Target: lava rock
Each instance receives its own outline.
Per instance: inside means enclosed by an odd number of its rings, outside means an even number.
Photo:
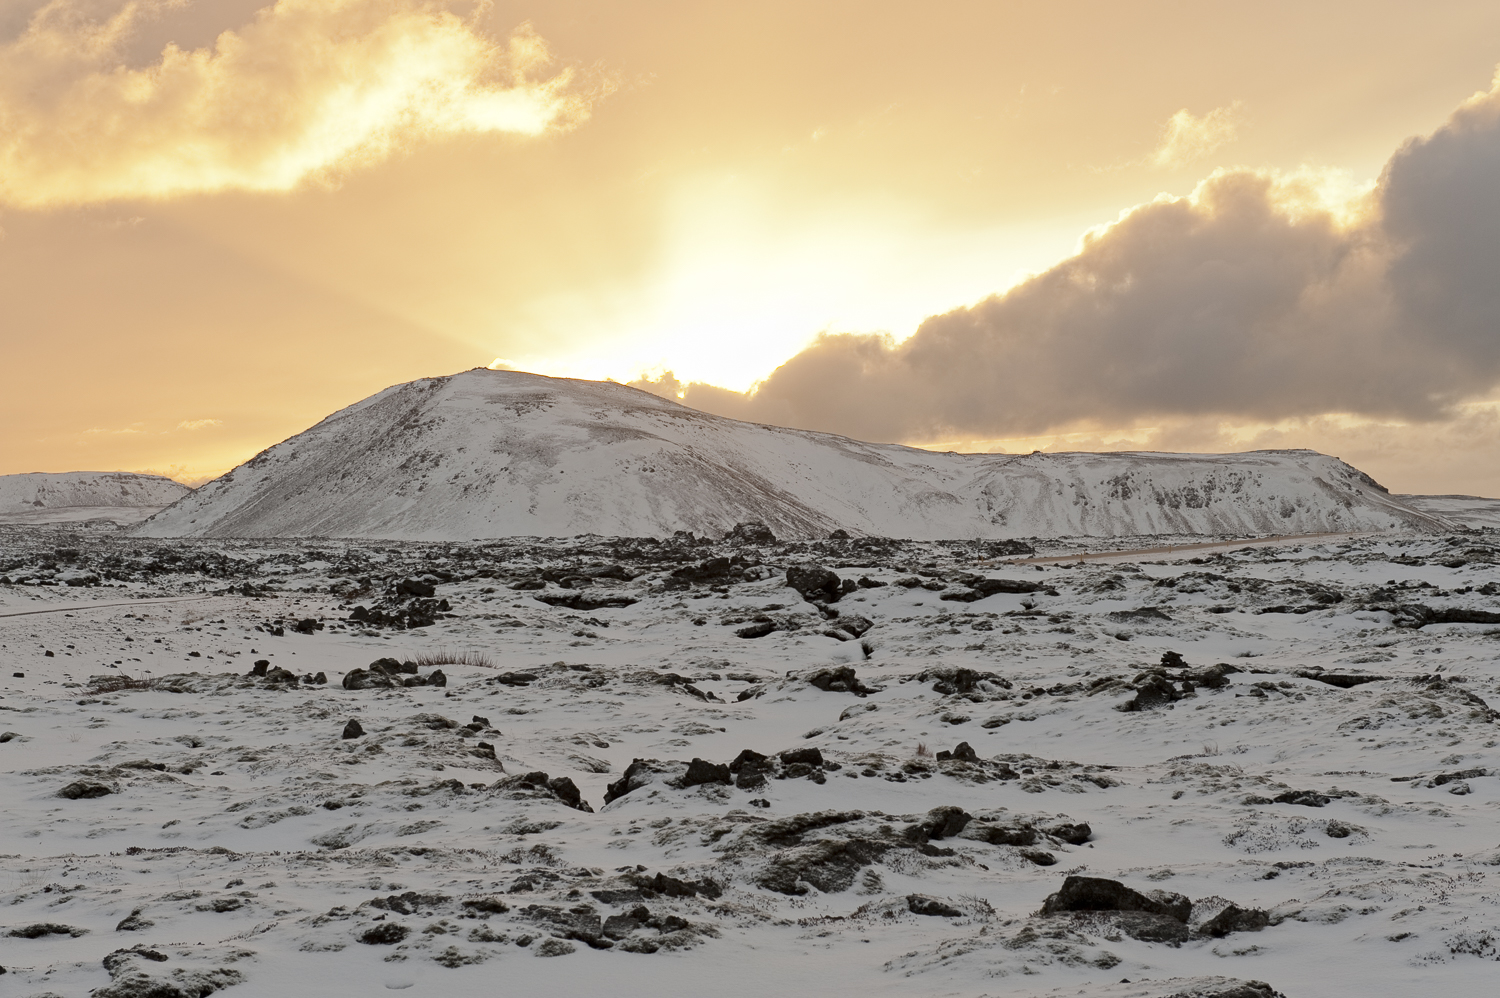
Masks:
[[[908,909],[911,913],[926,916],[957,917],[963,914],[961,910],[938,899],[929,896],[917,894],[912,894],[907,896]]]
[[[365,732],[362,726],[357,719],[350,719],[344,728],[341,737],[342,739],[347,740],[358,738],[363,736]]]
[[[1171,892],[1153,891],[1147,894],[1136,891],[1117,881],[1101,878],[1072,875],[1067,877],[1059,891],[1049,896],[1043,903],[1042,914],[1047,915],[1067,912],[1106,911],[1137,911],[1166,916],[1185,924],[1191,912],[1192,904],[1185,896]]]
[[[1048,835],[1072,845],[1083,845],[1091,838],[1091,827],[1086,823],[1078,823],[1062,823],[1046,827],[1042,830]]]
[[[1195,930],[1200,934],[1215,937],[1222,937],[1232,932],[1251,931],[1259,931],[1270,924],[1269,914],[1263,910],[1251,908],[1243,908],[1233,903],[1228,903],[1216,914],[1200,923]]]
[[[370,689],[393,688],[401,686],[400,681],[382,673],[356,668],[345,675],[342,681],[343,688],[347,690],[361,690]]]
[[[940,761],[958,761],[976,763],[980,760],[976,752],[967,741],[959,743],[952,751],[940,750],[935,758]]]
[[[723,539],[724,543],[739,545],[773,545],[777,543],[777,539],[773,533],[765,524],[757,522],[744,522],[736,525]]]
[[[871,693],[881,692],[881,688],[865,686],[858,678],[854,669],[848,665],[839,667],[819,670],[808,677],[808,682],[819,689],[832,692],[849,692],[862,697]]]
[[[945,805],[930,810],[923,820],[907,828],[903,834],[907,839],[921,843],[933,839],[939,840],[961,834],[973,819],[963,808],[953,805]]]
[[[686,772],[680,779],[680,786],[684,788],[710,783],[731,784],[731,771],[728,765],[710,763],[700,758],[695,757],[690,763]]]
[[[820,749],[812,747],[793,749],[782,752],[779,757],[784,766],[789,766],[797,764],[803,764],[813,767],[822,767],[825,763]]]
[[[828,603],[836,602],[843,596],[843,587],[838,575],[825,567],[810,563],[789,566],[786,571],[786,584],[798,592],[805,600]]]
[[[411,597],[430,598],[435,596],[436,590],[433,584],[414,578],[408,578],[399,582],[396,587],[398,595]]]
[[[765,636],[775,631],[778,627],[774,621],[767,620],[752,623],[737,629],[735,633],[740,638],[752,639]]]
[[[81,780],[69,784],[58,791],[56,796],[71,800],[100,798],[117,792],[117,790],[105,784],[93,781]]]
[[[119,932],[130,931],[142,931],[155,925],[154,921],[143,917],[144,908],[136,908],[116,925],[115,931]]]
[[[1135,683],[1136,693],[1133,698],[1118,705],[1116,709],[1126,712],[1134,712],[1160,708],[1179,700],[1182,695],[1162,673],[1150,672],[1137,677]]]

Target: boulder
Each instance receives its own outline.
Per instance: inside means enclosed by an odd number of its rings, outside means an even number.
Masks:
[[[962,808],[954,805],[947,805],[934,808],[928,812],[924,819],[906,829],[903,835],[908,839],[921,843],[934,839],[939,840],[961,834],[972,820],[972,816]]]
[[[349,690],[356,690],[390,688],[398,687],[402,685],[399,681],[383,673],[356,668],[345,675],[342,681],[343,688]]]
[[[828,603],[837,602],[844,593],[839,575],[824,567],[810,562],[789,566],[786,571],[786,584],[798,592],[807,601]]]
[[[86,780],[80,780],[69,784],[58,791],[56,796],[66,799],[74,800],[83,799],[93,799],[119,792],[115,789],[103,783]]]
[[[357,719],[350,719],[344,728],[342,733],[341,738],[345,740],[355,739],[362,736],[366,733]]]
[[[824,760],[820,749],[812,746],[784,751],[779,756],[784,767],[796,764],[803,764],[815,767],[820,767],[824,765]]]
[[[1259,931],[1270,924],[1269,914],[1261,909],[1243,908],[1231,902],[1220,907],[1216,914],[1204,919],[1195,926],[1195,930],[1198,934],[1216,937],[1222,937],[1232,932]],[[1198,913],[1196,905],[1192,916],[1196,922]]]
[[[911,913],[925,916],[956,917],[963,915],[961,910],[943,901],[926,895],[913,894],[907,896],[908,909]]]
[[[832,692],[849,692],[861,697],[871,693],[881,692],[880,688],[865,686],[857,677],[855,670],[850,665],[818,670],[808,677],[808,682],[819,689]]]
[[[1185,924],[1192,910],[1191,901],[1185,896],[1171,892],[1155,891],[1141,893],[1117,881],[1101,878],[1072,875],[1067,877],[1059,891],[1049,896],[1043,903],[1042,913],[1047,915],[1070,912],[1107,911],[1137,911],[1166,916]]]
[[[685,774],[681,777],[679,783],[684,788],[710,783],[725,784],[731,783],[731,774],[729,765],[710,763],[700,758],[695,757],[690,763]]]
[[[952,750],[942,750],[937,753],[936,759],[940,761],[958,761],[976,763],[980,760],[976,752],[967,741],[961,743]]]

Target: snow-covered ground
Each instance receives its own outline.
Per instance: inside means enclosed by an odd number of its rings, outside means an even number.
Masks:
[[[1264,981],[1288,997],[1492,993],[1500,954],[1500,737],[1492,708],[1500,691],[1500,533],[1390,534],[1165,554],[1188,537],[1135,538],[1151,555],[1020,565],[983,543],[627,541],[444,543],[153,541],[100,532],[10,527],[0,533],[0,951],[5,994],[121,996],[228,989],[232,995],[642,995],[1270,995],[1210,978]],[[1136,912],[1037,914],[1070,875],[1191,898],[1189,922]],[[447,684],[345,690],[344,675],[388,657]],[[1195,931],[1218,898],[1259,912],[1222,937]],[[816,604],[786,584],[788,567],[820,564],[854,588],[793,572]],[[1091,542],[1053,542],[1034,555],[1086,554]],[[722,768],[749,749],[771,758],[741,764],[726,785]]]
[[[1332,457],[1305,450],[1261,451],[1237,454],[1083,453],[1008,455],[942,453],[725,419],[622,385],[481,369],[394,386],[265,451],[139,526],[139,535],[159,537],[349,537],[442,540],[527,536],[670,536],[679,529],[717,537],[740,522],[761,521],[782,538],[822,537],[839,528],[852,534],[930,539],[961,537],[1116,536],[1161,533],[1255,535],[1452,526],[1444,519],[1405,505],[1360,471]]]
[[[1461,495],[1399,495],[1394,497],[1405,505],[1462,526],[1476,528],[1500,528],[1500,499]]]
[[[125,525],[136,524],[188,494],[191,490],[177,482],[161,476],[120,472],[71,472],[0,475],[0,523],[23,524],[74,523],[96,520]]]

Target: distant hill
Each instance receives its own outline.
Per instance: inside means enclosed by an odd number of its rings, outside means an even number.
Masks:
[[[69,472],[65,473],[31,473],[0,476],[0,523],[51,523],[106,519],[119,523],[136,523],[193,491],[170,479],[161,476],[120,472]]]
[[[1150,534],[1278,534],[1402,528],[1445,529],[1448,521],[1405,505],[1356,468],[1313,451],[1263,451],[1224,455],[1141,453],[996,455],[943,453],[743,422],[710,415],[623,385],[481,369],[394,386],[328,417],[194,492],[136,528],[145,537],[318,536],[440,540],[517,536],[722,534],[741,521],[762,521],[783,539],[821,537],[833,530],[917,539]]]
[[[1500,499],[1461,495],[1397,495],[1396,499],[1409,506],[1427,514],[1444,518],[1458,525],[1473,528],[1500,528]]]

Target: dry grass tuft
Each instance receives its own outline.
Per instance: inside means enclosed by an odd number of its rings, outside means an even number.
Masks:
[[[101,675],[90,677],[89,682],[90,692],[95,694],[110,693],[129,690],[152,690],[157,688],[158,680],[151,678],[134,678],[122,673],[117,675]]]
[[[485,654],[477,652],[456,652],[445,650],[419,654],[413,659],[419,668],[437,667],[451,665],[458,665],[490,669],[498,668]]]

